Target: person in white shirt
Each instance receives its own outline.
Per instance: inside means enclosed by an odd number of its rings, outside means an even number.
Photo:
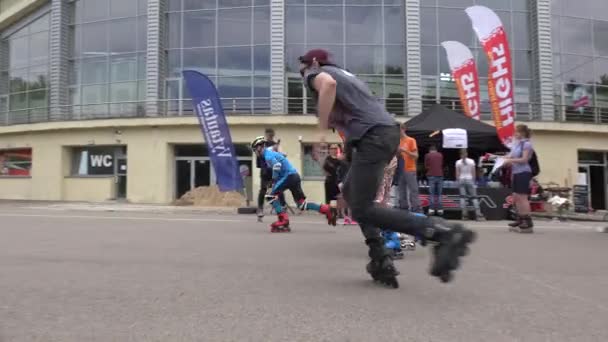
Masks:
[[[456,163],[456,180],[458,181],[460,193],[460,202],[462,213],[462,219],[465,220],[468,218],[468,212],[467,208],[468,204],[468,199],[472,199],[476,214],[477,220],[484,220],[480,210],[479,202],[477,195],[475,182],[477,169],[474,160],[468,158],[468,154],[466,149],[462,149],[460,153],[461,158]]]

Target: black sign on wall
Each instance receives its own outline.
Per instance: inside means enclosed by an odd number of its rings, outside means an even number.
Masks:
[[[88,154],[88,175],[103,175],[114,174],[114,154]]]
[[[573,188],[573,194],[574,206],[575,212],[584,213],[589,213],[589,187],[586,185],[575,185]]]

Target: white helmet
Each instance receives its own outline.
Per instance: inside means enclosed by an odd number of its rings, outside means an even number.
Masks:
[[[265,145],[266,143],[267,142],[265,137],[263,136],[259,136],[255,138],[251,144],[251,149],[254,150],[255,150],[257,146],[261,145]]]

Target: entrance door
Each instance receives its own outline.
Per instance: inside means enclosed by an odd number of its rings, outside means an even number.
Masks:
[[[126,157],[118,157],[117,160],[117,171],[116,169],[117,184],[116,195],[117,199],[122,199],[126,198],[127,184],[127,162]]]
[[[606,185],[605,170],[605,166],[591,165],[587,168],[589,168],[589,189],[592,189],[591,194],[591,207],[596,210],[606,210]]]
[[[209,186],[211,183],[210,160],[193,160],[194,172],[194,181],[193,188],[204,186]]]
[[[176,160],[176,198],[179,198],[191,189],[192,177],[192,160]]]

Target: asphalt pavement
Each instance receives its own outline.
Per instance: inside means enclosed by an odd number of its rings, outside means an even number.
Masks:
[[[400,289],[390,289],[374,284],[366,273],[367,251],[358,228],[350,226],[330,228],[314,215],[292,218],[293,233],[287,234],[270,234],[267,226],[271,218],[260,224],[251,216],[184,213],[82,211],[0,206],[0,341],[316,341],[608,341],[608,234],[596,232],[596,225],[583,223],[538,222],[535,235],[508,233],[503,222],[472,223],[480,237],[451,284],[443,284],[428,275],[429,251],[421,247],[398,262]]]

